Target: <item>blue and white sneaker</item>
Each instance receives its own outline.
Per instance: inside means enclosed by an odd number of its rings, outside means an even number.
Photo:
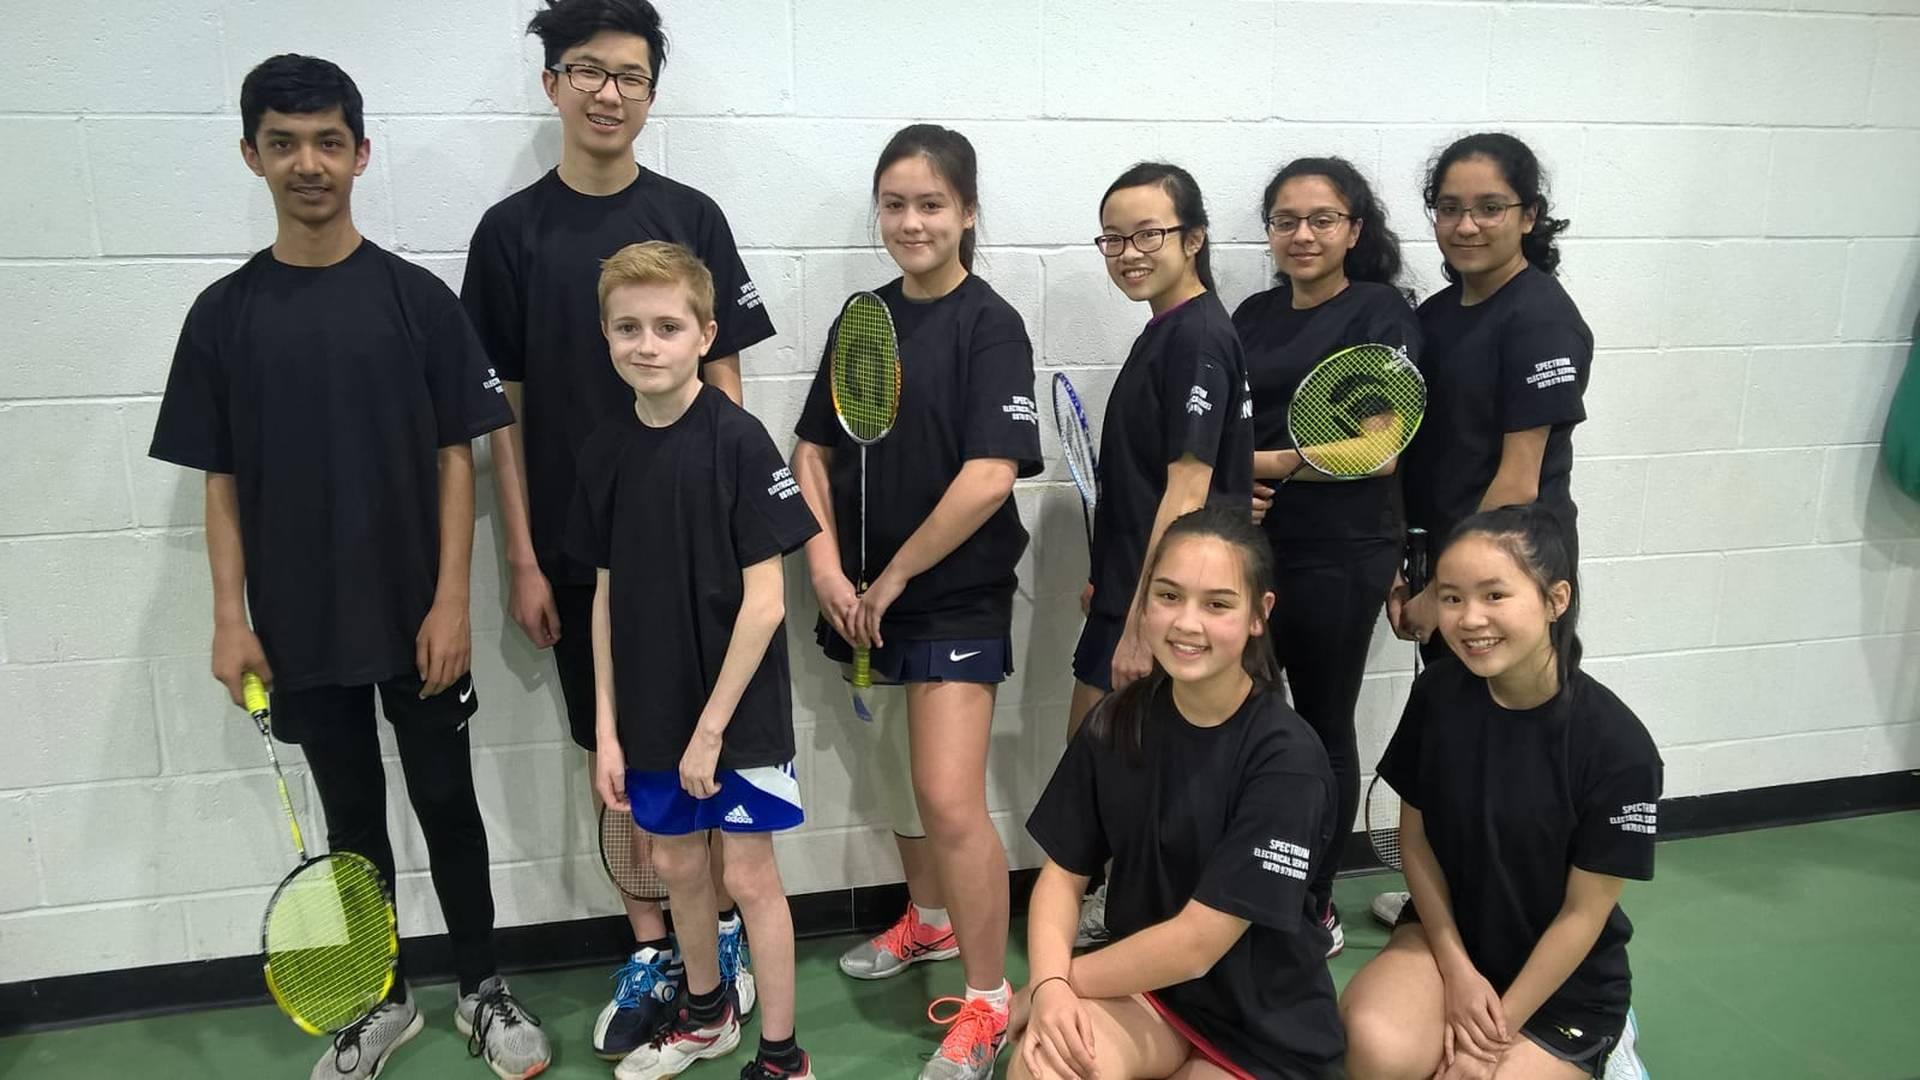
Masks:
[[[749,969],[750,955],[746,941],[743,920],[736,913],[732,918],[720,920],[718,927],[718,959],[721,982],[728,986],[739,1019],[745,1022],[758,1002],[754,977]]]
[[[1649,1073],[1636,1051],[1638,1035],[1637,1018],[1631,1007],[1620,1040],[1609,1054],[1604,1073],[1604,1080],[1649,1080]]]
[[[615,974],[616,988],[612,998],[598,1015],[593,1032],[594,1053],[603,1060],[618,1061],[656,1037],[676,1015],[686,971],[677,950],[643,948],[632,954],[627,962]]]

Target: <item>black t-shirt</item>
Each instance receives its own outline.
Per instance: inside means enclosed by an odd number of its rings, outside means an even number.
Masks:
[[[899,343],[902,383],[896,424],[883,440],[866,450],[866,580],[876,577],[935,508],[968,459],[1013,459],[1020,477],[1036,475],[1042,467],[1033,391],[1032,347],[1020,315],[980,277],[970,276],[945,296],[927,302],[906,298],[899,278],[875,291],[890,311]],[[904,641],[1001,637],[1009,633],[1017,563],[1029,540],[1011,497],[947,557],[912,580],[885,614],[882,635]],[[830,481],[843,570],[851,581],[860,581],[860,448],[841,429],[833,409],[829,358],[823,356],[795,431],[799,438],[833,450]]]
[[[1495,703],[1486,682],[1450,656],[1433,664],[1417,680],[1402,718],[1377,771],[1422,816],[1426,836],[1445,877],[1462,941],[1475,966],[1498,992],[1504,993],[1564,904],[1569,866],[1621,878],[1651,880],[1663,764],[1652,739],[1637,717],[1607,688],[1581,672],[1557,698],[1532,710],[1508,710]],[[1589,955],[1538,1011],[1546,1020],[1569,1027],[1617,1027],[1630,1005],[1630,974],[1626,952],[1633,926],[1617,904]]]
[[[1297,311],[1292,305],[1292,287],[1287,283],[1248,298],[1234,313],[1233,322],[1244,348],[1255,417],[1255,447],[1260,450],[1293,449],[1286,416],[1298,385],[1319,362],[1348,347],[1374,342],[1403,349],[1417,365],[1420,360],[1420,327],[1413,308],[1400,290],[1378,282],[1352,282],[1341,293],[1314,307]],[[1393,496],[1396,478],[1387,476],[1335,483],[1293,482],[1277,486],[1273,505],[1262,523],[1273,543],[1337,539],[1395,539],[1402,533]]]
[[[819,528],[765,427],[715,388],[704,386],[686,413],[666,428],[648,427],[630,407],[604,421],[582,448],[579,486],[570,529],[570,549],[582,562],[610,570],[611,639],[618,735],[630,769],[675,770],[719,676],[744,595],[743,569],[797,549]],[[787,763],[794,755],[786,634],[777,630],[725,730],[719,766],[734,769]]]
[[[464,312],[451,291],[430,273],[364,240],[344,261],[321,268],[282,264],[267,249],[199,294],[184,322],[149,452],[154,458],[235,478],[250,614],[280,690],[369,684],[414,671],[416,634],[432,604],[439,570],[439,448],[461,444],[512,421],[511,413]]]
[[[570,189],[554,171],[488,209],[471,239],[461,297],[501,379],[523,383],[522,420],[532,542],[544,573],[556,583],[591,584],[594,569],[567,556],[566,533],[579,453],[587,437],[605,416],[632,409],[633,393],[614,373],[600,327],[597,288],[602,261],[628,244],[658,239],[683,244],[703,260],[714,278],[718,332],[707,358],[731,356],[775,333],[758,292],[741,261],[725,217],[708,195],[642,168],[633,184],[608,197],[585,195]]]
[[[1459,283],[1429,298],[1419,309],[1429,401],[1425,422],[1400,463],[1409,525],[1426,527],[1437,543],[1462,519],[1474,513],[1499,467],[1504,435],[1540,427],[1550,428],[1541,470],[1538,500],[1562,511],[1569,524],[1574,518],[1570,486],[1573,427],[1585,419],[1582,397],[1589,380],[1594,338],[1565,289],[1550,275],[1529,265],[1492,296],[1474,306],[1462,306]]]
[[[1093,875],[1111,858],[1106,925],[1117,940],[1174,917],[1192,900],[1251,924],[1205,977],[1155,990],[1155,997],[1247,1072],[1259,1078],[1321,1077],[1344,1053],[1344,1038],[1325,954],[1331,942],[1309,895],[1311,885],[1333,870],[1321,864],[1338,818],[1335,783],[1321,741],[1276,691],[1256,688],[1229,720],[1212,728],[1196,727],[1177,712],[1170,683],[1156,689],[1138,755],[1110,745],[1090,720],[1072,740],[1028,821],[1028,830],[1053,862],[1074,874]]]
[[[1090,578],[1095,587],[1091,613],[1116,618],[1126,616],[1134,600],[1156,514],[1166,489],[1168,467],[1189,454],[1213,468],[1209,500],[1246,508],[1251,497],[1254,426],[1243,351],[1231,319],[1216,295],[1210,290],[1151,320],[1134,343],[1116,379],[1105,410],[1098,465],[1100,500],[1096,507]]]

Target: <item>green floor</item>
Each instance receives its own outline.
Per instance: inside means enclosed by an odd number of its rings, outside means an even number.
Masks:
[[[1717,1078],[1908,1080],[1920,1074],[1920,815],[1910,812],[1660,845],[1657,881],[1629,887],[1625,902],[1638,927],[1632,953],[1644,1059],[1659,1080]],[[260,1006],[0,1039],[0,1077],[169,1077],[222,1078],[304,1077],[323,1044],[301,1035],[272,1008]],[[858,983],[839,976],[833,959],[847,939],[802,943],[799,1029],[822,1077],[912,1077],[938,1032],[921,1015],[929,998],[958,988],[957,965],[924,966],[886,983]],[[517,976],[514,988],[540,1013],[559,1044],[551,1078],[606,1077],[610,1070],[587,1051],[589,1028],[609,989],[605,969]],[[395,1055],[385,1076],[392,1078],[487,1077],[451,1026],[452,986],[440,985],[418,991],[431,1017],[426,1033]],[[1380,948],[1385,935],[1363,915],[1368,897],[1396,879],[1377,876],[1342,881],[1338,900],[1349,915],[1347,951],[1332,965],[1341,983]],[[702,1066],[688,1077],[731,1078],[746,1058]],[[1012,976],[1024,972],[1016,954]]]

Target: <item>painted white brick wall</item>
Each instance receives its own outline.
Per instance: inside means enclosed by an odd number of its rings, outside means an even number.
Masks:
[[[665,2],[675,53],[639,158],[711,193],[726,210],[781,333],[745,356],[749,406],[784,439],[841,298],[889,276],[865,198],[874,155],[902,121],[950,122],[976,142],[983,172],[983,271],[1027,319],[1042,370],[1070,369],[1098,412],[1143,313],[1116,295],[1090,246],[1099,192],[1131,160],[1159,155],[1190,165],[1210,196],[1222,293],[1230,303],[1261,287],[1268,271],[1255,207],[1268,172],[1290,156],[1339,152],[1372,174],[1395,216],[1423,293],[1441,280],[1416,193],[1426,159],[1458,133],[1498,125],[1531,140],[1552,170],[1557,211],[1574,219],[1562,275],[1599,337],[1588,424],[1577,435],[1593,668],[1636,708],[1661,740],[1673,795],[1920,767],[1920,510],[1878,475],[1872,449],[1920,309],[1920,11],[1914,0],[1703,0],[1680,4],[1206,1],[1155,7],[1109,0],[991,0],[908,17],[870,0]],[[238,82],[271,51],[312,51],[343,63],[366,92],[374,158],[355,199],[362,229],[457,284],[478,213],[555,161],[560,135],[536,80],[539,47],[520,33],[532,0],[333,4],[324,17],[260,0],[146,6],[83,0],[18,12],[0,49],[0,415],[0,833],[0,981],[250,952],[257,910],[290,858],[255,734],[205,674],[209,616],[198,477],[143,457],[179,324],[194,293],[271,239],[270,201],[236,155]],[[483,476],[474,590],[477,780],[492,837],[501,920],[508,925],[614,912],[596,865],[580,758],[566,742],[549,667],[506,623],[489,485]],[[1016,492],[1036,541],[1021,567],[1017,666],[996,713],[990,803],[1017,863],[1035,860],[1020,821],[1058,754],[1085,554],[1078,511],[1048,433],[1049,472]],[[805,892],[898,879],[862,759],[868,743],[810,644],[811,598],[791,587],[800,763],[811,822],[779,844],[789,887]],[[1408,689],[1407,651],[1377,634],[1358,719],[1364,756],[1378,755]],[[403,926],[413,934],[440,930],[419,835],[390,768]],[[286,752],[303,812],[319,813],[298,752]],[[862,60],[841,44],[856,20],[883,36],[859,50]]]

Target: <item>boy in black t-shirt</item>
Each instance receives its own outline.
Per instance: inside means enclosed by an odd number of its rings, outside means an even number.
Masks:
[[[378,866],[391,889],[396,868],[386,822],[385,776],[374,720],[375,692],[394,731],[409,798],[424,833],[461,990],[455,1021],[498,1076],[517,1079],[543,1071],[550,1058],[548,1041],[496,972],[487,841],[472,782],[468,725],[478,708],[469,667],[468,601],[473,514],[472,439],[510,421],[499,386],[457,300],[437,279],[362,238],[351,219],[350,190],[370,159],[359,92],[343,71],[323,59],[282,54],[249,72],[241,90],[243,160],[268,183],[279,225],[274,245],[202,292],[186,318],[152,440],[151,456],[206,472],[206,533],[216,598],[212,670],[239,705],[243,674],[255,672],[271,687],[276,736],[302,745],[325,811],[330,849],[361,853]],[[314,1080],[366,1080],[423,1026],[402,978],[388,1001],[336,1036],[311,1073]]]
[[[506,389],[517,422],[493,434],[490,441],[511,582],[510,614],[537,649],[552,648],[573,740],[591,755],[595,745],[591,624],[594,569],[567,554],[567,519],[584,442],[602,419],[630,408],[631,395],[609,368],[594,299],[602,260],[629,243],[657,239],[688,246],[710,269],[718,293],[716,339],[701,368],[701,377],[740,402],[739,352],[774,333],[723,213],[707,195],[637,165],[632,147],[649,116],[669,50],[659,14],[647,0],[548,0],[527,27],[543,46],[542,86],[562,120],[563,148],[558,167],[486,211],[471,240],[461,296]],[[659,906],[622,898],[639,948],[620,973],[615,994],[595,1023],[595,1050],[616,1059],[640,1044],[664,1021],[679,972]],[[722,932],[730,969],[742,954],[738,917],[729,914]],[[738,988],[743,1013],[752,1010],[752,988],[744,978]],[[731,907],[716,877],[723,910]]]
[[[598,568],[592,618],[596,684],[596,791],[606,804],[631,813],[637,826],[654,836],[653,855],[676,913],[689,994],[659,1036],[628,1054],[615,1071],[620,1080],[664,1080],[699,1060],[723,1056],[739,1044],[742,1007],[732,994],[717,936],[709,848],[725,851],[725,875],[760,955],[758,990],[763,1004],[760,1052],[742,1075],[750,1080],[811,1077],[807,1057],[795,1044],[793,927],[774,857],[770,833],[801,824],[785,637],[782,559],[819,530],[800,490],[764,428],[717,389],[695,379],[696,366],[715,338],[713,278],[683,246],[653,241],[626,247],[607,261],[598,289],[612,368],[632,390],[632,404],[605,420],[585,445],[569,543],[578,558]]]
[[[1441,633],[1451,653],[1421,674],[1377,773],[1403,797],[1400,842],[1412,895],[1386,948],[1353,978],[1341,1003],[1351,1042],[1347,1069],[1355,1080],[1416,1075],[1462,1080],[1504,1077],[1644,1076],[1634,1055],[1628,946],[1633,927],[1618,904],[1626,879],[1651,879],[1663,763],[1644,725],[1605,687],[1581,670],[1571,552],[1557,514],[1538,503],[1479,513],[1460,524],[1436,563]]]

